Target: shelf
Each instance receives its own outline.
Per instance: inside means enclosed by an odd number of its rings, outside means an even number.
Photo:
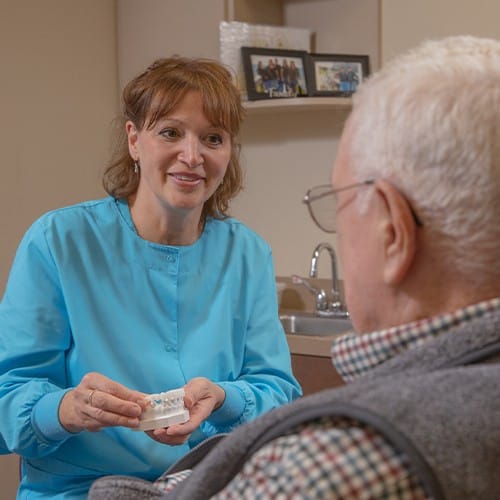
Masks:
[[[252,101],[245,101],[244,106],[249,114],[256,114],[274,112],[307,111],[325,110],[342,107],[351,107],[351,99],[347,97],[299,97],[297,98],[285,98],[267,99]]]

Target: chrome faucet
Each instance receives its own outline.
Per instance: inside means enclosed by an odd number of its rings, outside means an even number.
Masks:
[[[344,318],[349,316],[346,307],[342,302],[341,298],[336,261],[336,256],[333,247],[329,244],[324,242],[317,245],[313,252],[310,268],[309,276],[312,278],[317,278],[317,272],[319,256],[323,250],[327,250],[330,256],[331,264],[332,287],[331,294],[331,300],[328,300],[327,294],[323,289],[319,289],[313,286],[306,280],[295,275],[292,276],[293,282],[304,285],[309,291],[315,295],[316,312],[319,316],[332,317],[340,317]]]

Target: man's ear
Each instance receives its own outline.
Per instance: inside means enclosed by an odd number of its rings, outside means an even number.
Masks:
[[[391,285],[397,285],[403,281],[415,259],[417,242],[416,234],[417,228],[407,199],[391,184],[384,180],[377,180],[375,187],[385,206],[386,216],[382,225],[384,252],[385,257],[383,275],[386,284]]]
[[[128,147],[130,155],[132,159],[137,160],[139,156],[136,145],[138,136],[138,132],[133,122],[129,120],[125,123],[125,128],[128,140]]]

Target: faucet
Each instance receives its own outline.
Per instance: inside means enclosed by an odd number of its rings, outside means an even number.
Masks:
[[[331,271],[332,281],[331,300],[329,301],[326,293],[323,289],[319,289],[313,286],[306,280],[295,275],[292,276],[292,282],[304,285],[309,291],[315,295],[316,312],[319,316],[330,317],[340,317],[345,318],[349,316],[346,307],[342,302],[340,293],[335,253],[333,247],[329,244],[324,242],[317,245],[314,250],[312,255],[309,275],[312,278],[317,278],[317,271],[319,256],[324,249],[329,253],[331,262]]]

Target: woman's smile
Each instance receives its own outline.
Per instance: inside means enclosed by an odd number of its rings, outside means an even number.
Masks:
[[[197,186],[198,185],[205,180],[205,177],[200,175],[187,172],[174,172],[166,174],[170,177],[175,181],[181,186],[185,185],[191,187]]]

